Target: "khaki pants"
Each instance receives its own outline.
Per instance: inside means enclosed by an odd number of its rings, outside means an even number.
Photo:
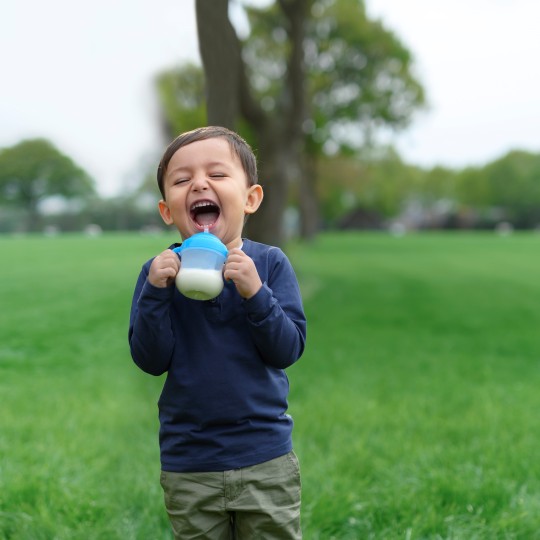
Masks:
[[[221,472],[195,473],[187,473],[161,472],[161,482],[164,492],[165,504],[176,540],[297,540],[301,539],[300,518],[300,497],[301,487],[299,465],[295,453],[291,452],[283,456],[255,466]]]

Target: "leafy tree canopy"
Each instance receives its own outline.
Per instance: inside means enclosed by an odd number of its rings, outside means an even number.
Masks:
[[[206,123],[205,84],[203,71],[201,67],[190,63],[187,63],[180,67],[165,71],[157,77],[156,84],[161,110],[161,120],[164,134],[167,140],[171,139],[182,132],[197,128]]]
[[[204,68],[204,78],[191,67],[165,75],[157,82],[166,126],[175,135],[179,131],[205,123],[203,104],[195,96],[204,96],[209,123],[218,123],[237,130],[258,150],[260,175],[265,182],[265,203],[248,224],[251,236],[261,241],[280,244],[283,237],[282,216],[293,192],[298,191],[303,236],[310,237],[319,223],[315,185],[316,161],[325,155],[352,155],[372,140],[379,129],[399,129],[408,125],[414,112],[424,104],[424,92],[412,69],[413,57],[400,40],[379,21],[367,18],[364,2],[357,0],[279,0],[263,8],[246,7],[250,30],[243,40],[237,36],[227,15],[228,0],[209,2],[198,0],[196,4],[200,50]]]
[[[43,200],[52,196],[61,196],[67,198],[81,197],[91,195],[95,193],[94,183],[90,176],[69,157],[61,153],[52,143],[47,140],[39,138],[23,141],[11,147],[0,149],[0,202],[21,207],[28,211],[29,217],[29,228],[35,228],[38,212],[38,204]]]
[[[306,88],[309,103],[303,130],[311,138],[307,148],[312,153],[345,153],[362,148],[381,128],[402,129],[409,124],[414,112],[425,105],[424,91],[413,70],[413,55],[393,32],[386,28],[381,21],[369,19],[363,2],[356,0],[312,0],[306,22],[306,33],[303,47],[305,60]],[[263,108],[278,111],[281,107],[280,100],[287,99],[286,95],[280,94],[283,76],[287,71],[287,60],[290,47],[289,28],[283,11],[273,5],[267,8],[247,8],[252,30],[243,45],[244,58],[250,68],[252,88],[259,94]]]

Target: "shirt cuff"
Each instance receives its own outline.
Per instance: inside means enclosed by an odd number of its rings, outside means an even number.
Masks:
[[[252,297],[244,301],[244,306],[248,316],[253,322],[259,322],[267,317],[272,308],[273,293],[272,291],[265,282],[256,294]]]
[[[139,298],[143,297],[158,300],[170,300],[174,294],[175,286],[174,284],[170,286],[162,288],[163,287],[157,287],[151,284],[147,279],[143,286],[140,297]]]

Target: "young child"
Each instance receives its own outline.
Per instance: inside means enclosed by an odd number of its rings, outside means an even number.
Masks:
[[[183,297],[173,284],[181,263],[172,246],[144,264],[135,289],[130,318],[129,341],[133,360],[144,371],[153,375],[167,374],[159,401],[161,468],[161,479],[166,507],[176,539],[284,540],[301,538],[300,519],[300,476],[297,458],[292,450],[292,418],[286,414],[289,385],[285,370],[303,354],[306,336],[306,322],[297,281],[289,260],[280,249],[241,238],[246,217],[256,212],[263,199],[263,188],[258,184],[256,159],[249,145],[236,133],[221,127],[204,127],[180,135],[166,148],[156,175],[163,199],[159,203],[159,211],[165,223],[176,226],[183,240],[206,229],[220,238],[229,250],[223,273],[225,284],[222,293],[215,300],[199,301]]]

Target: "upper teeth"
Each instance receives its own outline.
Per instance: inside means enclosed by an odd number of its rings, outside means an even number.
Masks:
[[[201,207],[208,206],[215,206],[215,204],[211,202],[207,201],[201,201],[194,203],[191,208],[194,209]]]

